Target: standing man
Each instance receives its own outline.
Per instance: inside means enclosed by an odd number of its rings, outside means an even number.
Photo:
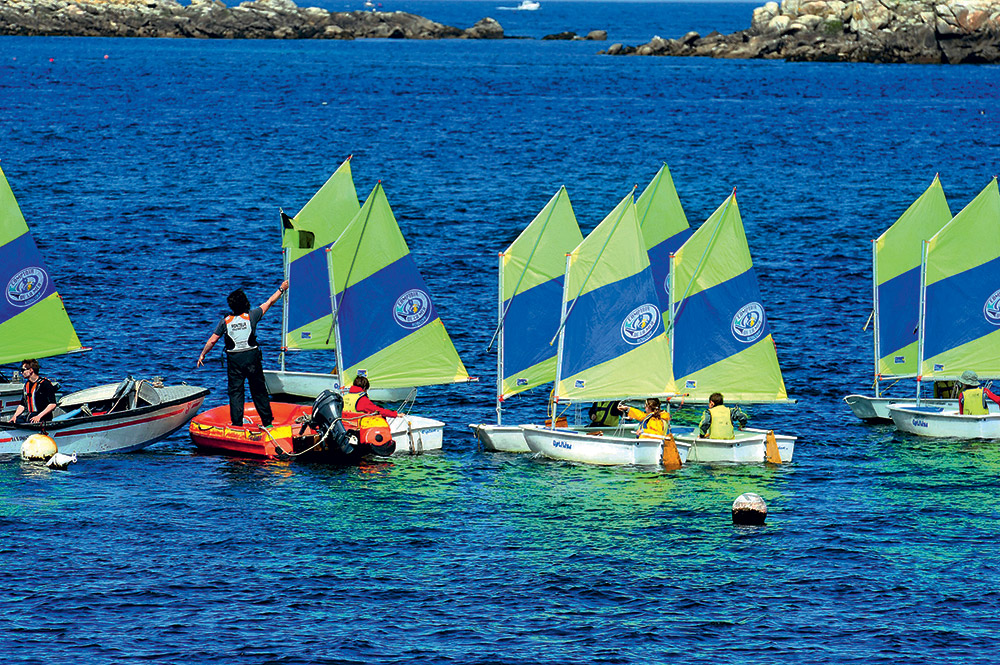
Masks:
[[[21,367],[22,376],[26,379],[21,400],[11,419],[11,423],[24,422],[36,423],[52,420],[53,412],[57,405],[55,386],[48,379],[39,375],[40,366],[37,360],[33,359],[22,360]]]
[[[245,392],[244,383],[249,383],[251,396],[263,427],[271,427],[273,418],[262,368],[262,355],[257,342],[256,333],[257,323],[272,305],[279,300],[288,287],[287,279],[272,296],[257,308],[251,309],[249,299],[241,288],[229,294],[227,301],[232,313],[220,322],[202,350],[197,362],[198,367],[202,366],[206,355],[214,346],[220,338],[225,338],[228,386],[232,425],[243,426]]]
[[[724,399],[721,393],[716,392],[709,397],[709,407],[703,414],[699,427],[700,437],[713,439],[730,440],[735,439],[734,422],[740,430],[748,424],[748,416],[737,406],[731,408],[724,406]]]

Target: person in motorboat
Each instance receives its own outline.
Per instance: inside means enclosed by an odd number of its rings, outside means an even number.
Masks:
[[[965,370],[959,380],[960,387],[959,402],[959,414],[972,415],[986,415],[990,412],[986,402],[987,398],[1000,405],[1000,397],[995,394],[987,387],[980,387],[980,382],[976,373],[970,370]]]
[[[263,427],[271,427],[273,420],[269,399],[262,368],[262,354],[257,342],[256,331],[258,322],[273,304],[279,300],[288,287],[288,280],[282,282],[277,291],[257,308],[251,308],[249,299],[242,289],[235,289],[226,299],[232,313],[219,323],[205,345],[197,361],[196,367],[202,367],[207,354],[221,338],[225,339],[227,366],[228,392],[230,404],[230,414],[233,425],[242,427],[244,419],[245,384],[249,384],[251,396]]]
[[[40,365],[36,359],[27,359],[21,362],[21,374],[26,379],[20,402],[10,420],[11,423],[22,423],[26,422],[35,423],[52,420],[53,412],[57,406],[56,389],[50,380],[39,375]]]
[[[617,403],[613,401],[606,401],[602,402],[595,402],[589,407],[588,414],[590,421],[587,427],[617,427],[620,421],[620,417],[617,407]]]
[[[709,408],[705,410],[699,425],[700,438],[731,440],[735,438],[734,422],[738,429],[743,429],[747,424],[749,420],[748,416],[737,406],[729,408],[724,405],[724,397],[720,392],[714,392],[709,399]]]
[[[619,404],[618,408],[627,418],[639,421],[638,438],[646,437],[661,438],[665,436],[669,419],[669,414],[661,410],[661,404],[659,398],[646,398],[644,412],[623,403]]]

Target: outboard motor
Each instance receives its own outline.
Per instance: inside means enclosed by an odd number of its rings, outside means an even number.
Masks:
[[[326,439],[327,447],[346,456],[353,452],[358,442],[356,438],[348,434],[343,425],[341,418],[343,403],[342,397],[337,391],[325,390],[317,396],[314,403],[310,425],[321,437]]]

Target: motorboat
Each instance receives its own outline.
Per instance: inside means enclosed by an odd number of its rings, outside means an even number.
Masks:
[[[303,405],[271,402],[273,420],[270,427],[263,428],[260,417],[252,403],[245,404],[243,425],[233,426],[228,405],[219,406],[197,415],[188,426],[193,443],[202,451],[240,456],[311,461],[340,464],[354,464],[367,457],[387,457],[394,454],[401,455],[441,449],[443,422],[403,415],[386,420],[374,415],[361,418],[356,422],[342,419],[343,399],[337,391],[327,391],[319,395],[313,405]]]
[[[130,452],[143,449],[169,436],[185,425],[197,412],[208,393],[207,389],[184,384],[165,386],[158,381],[138,380],[129,377],[117,384],[106,384],[71,393],[59,399],[52,421],[37,423],[0,423],[0,454],[19,454],[24,441],[33,434],[43,433],[52,438],[60,452],[84,454]]]

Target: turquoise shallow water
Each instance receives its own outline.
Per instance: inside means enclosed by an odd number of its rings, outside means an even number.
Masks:
[[[197,372],[193,364],[231,288],[242,283],[255,301],[267,298],[280,279],[277,208],[297,211],[348,153],[362,197],[380,179],[462,357],[481,383],[423,391],[418,410],[448,421],[444,452],[351,470],[198,456],[183,433],[140,454],[87,458],[60,474],[6,459],[0,466],[0,644],[11,662],[457,662],[468,663],[665,662],[992,662],[1000,600],[996,562],[1000,452],[995,444],[921,440],[855,422],[839,398],[870,382],[870,242],[939,174],[955,213],[997,172],[997,68],[843,65],[599,57],[594,44],[529,41],[296,43],[4,38],[0,40],[0,160],[82,337],[94,352],[43,362],[69,388],[151,374],[208,386],[209,406],[224,403],[224,374],[216,360]],[[494,357],[485,350],[495,322],[496,255],[563,183],[586,232],[636,183],[647,183],[663,160],[669,163],[688,216],[696,226],[736,187],[793,408],[754,408],[752,421],[800,436],[794,464],[778,468],[597,469],[479,452],[465,423],[491,421]],[[740,530],[729,523],[732,500],[745,490],[760,493],[771,508],[766,528]],[[596,3],[569,7],[594,27],[611,25],[623,8]],[[738,27],[750,21],[743,7],[686,6],[693,16],[714,11]],[[534,419],[540,392],[510,402],[509,420]],[[261,334],[274,364],[280,317],[268,315]],[[442,12],[474,21],[483,13],[441,2]],[[327,359],[299,356],[295,367],[324,367]]]

